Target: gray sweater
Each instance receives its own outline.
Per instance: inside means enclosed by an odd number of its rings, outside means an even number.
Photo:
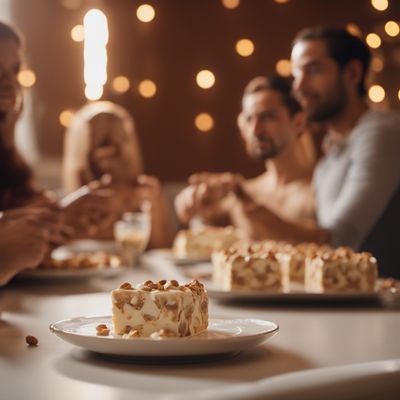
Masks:
[[[317,202],[317,217],[320,226],[332,232],[332,246],[346,245],[356,250],[369,250],[377,257],[381,275],[400,275],[400,262],[394,259],[395,243],[400,250],[400,197],[397,193],[400,188],[400,114],[392,112],[368,111],[360,119],[348,137],[340,143],[334,143],[316,168],[314,179]],[[376,228],[379,228],[379,235],[375,235]],[[386,226],[381,226],[384,218]],[[394,242],[390,247],[388,242]],[[390,208],[390,215],[386,214]],[[390,265],[395,262],[399,265]]]

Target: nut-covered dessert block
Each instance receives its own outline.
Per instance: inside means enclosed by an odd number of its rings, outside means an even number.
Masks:
[[[183,230],[179,231],[174,240],[173,247],[173,253],[176,257],[187,258],[210,258],[213,251],[222,249],[230,246],[240,239],[238,232],[233,227],[229,226],[230,227],[203,227],[198,229],[188,230]]]
[[[234,247],[216,252],[212,254],[213,272],[213,281],[220,290],[230,291],[259,290],[271,292],[283,292],[289,289],[287,285],[288,279],[284,278],[280,265],[275,252],[271,249],[266,249],[261,246],[255,244],[246,248],[240,246]]]
[[[103,251],[97,251],[95,252],[83,252],[74,254],[66,258],[59,259],[53,258],[49,255],[42,263],[39,267],[41,269],[83,269],[96,268],[100,269],[107,268],[114,268],[122,266],[121,256],[114,254],[109,254]]]
[[[318,252],[308,258],[305,275],[305,288],[306,292],[319,293],[346,292],[374,292],[378,272],[377,261],[370,253],[357,253],[348,248],[342,247],[334,250]]]
[[[321,246],[315,243],[302,243],[297,245],[283,244],[278,244],[276,248],[277,252],[277,257],[283,270],[284,275],[288,278],[290,282],[296,282],[304,284],[305,276],[306,262],[308,258],[312,257],[319,252],[332,250],[333,249],[326,245]]]
[[[193,335],[206,330],[208,326],[208,296],[203,284],[196,280],[182,286],[175,280],[169,281],[164,280],[157,282],[147,281],[135,287],[128,283],[122,284],[119,289],[112,291],[112,317],[114,333],[122,335],[127,338],[144,337],[162,338],[167,337],[181,337]]]

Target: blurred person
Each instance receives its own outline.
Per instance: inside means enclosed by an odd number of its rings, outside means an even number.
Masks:
[[[108,227],[104,223],[102,229],[92,223],[92,231],[94,236],[108,239],[112,238],[113,224],[123,213],[140,209],[144,203],[150,204],[152,230],[149,247],[166,247],[171,244],[173,233],[172,220],[160,182],[156,177],[143,174],[143,165],[140,146],[133,119],[125,108],[108,101],[96,101],[85,105],[75,114],[66,132],[64,145],[63,164],[63,187],[66,193],[76,190],[83,185],[92,186],[92,181],[97,182],[113,191],[113,216],[108,219]],[[86,223],[83,218],[82,225]]]
[[[85,105],[76,112],[66,132],[65,138],[63,160],[63,189],[68,193],[94,180],[98,180],[105,174],[110,174],[113,184],[126,184],[133,183],[139,175],[143,173],[143,165],[140,147],[133,120],[126,109],[114,103],[107,101],[96,101]]]
[[[34,182],[32,171],[18,153],[15,143],[15,125],[22,111],[22,94],[17,78],[22,63],[22,45],[21,40],[15,29],[6,24],[0,22],[0,210],[5,211],[20,207],[36,206],[45,207],[58,218],[62,219],[64,223],[60,225],[58,235],[68,237],[70,230],[66,228],[69,225],[75,228],[76,217],[79,213],[87,215],[104,213],[104,209],[111,209],[111,196],[99,195],[89,190],[83,191],[61,208],[57,203],[56,197],[37,187]],[[88,227],[74,234],[83,236],[89,234]]]
[[[328,124],[328,134],[325,141],[326,156],[319,163],[314,179],[316,192],[318,222],[322,231],[317,232],[318,238],[337,246],[346,245],[356,250],[370,251],[377,257],[381,274],[400,276],[400,270],[396,265],[398,261],[397,250],[400,233],[400,159],[397,152],[400,147],[400,113],[371,110],[365,100],[366,92],[365,82],[371,59],[370,50],[364,42],[343,29],[324,27],[318,27],[301,31],[295,39],[292,51],[292,60],[294,79],[294,91],[310,119]]]
[[[400,117],[398,113],[370,110],[365,99],[366,92],[365,81],[371,58],[370,50],[363,41],[340,28],[319,27],[302,30],[294,40],[291,57],[294,79],[293,90],[311,120],[326,124],[328,131],[324,146],[326,153],[317,165],[313,180],[316,196],[317,227],[308,227],[286,221],[275,213],[250,201],[243,203],[242,211],[254,229],[263,230],[266,236],[271,235],[294,242],[304,241],[330,244],[335,247],[345,245],[357,251],[369,251],[378,259],[379,275],[400,278],[400,270],[398,266],[398,240],[400,236],[400,159],[397,152],[400,147]]]
[[[257,177],[246,180],[240,175],[230,174],[202,173],[191,176],[189,180],[190,185],[177,195],[175,203],[177,213],[181,222],[186,225],[194,217],[200,217],[204,223],[214,225],[232,224],[238,227],[250,238],[259,239],[264,237],[264,231],[260,232],[249,225],[246,217],[241,210],[243,201],[250,200],[261,207],[267,207],[283,219],[303,225],[311,226],[315,223],[314,198],[311,183],[312,172],[316,162],[316,152],[309,133],[305,131],[306,123],[305,115],[296,99],[291,94],[291,80],[277,76],[256,77],[246,86],[242,101],[242,110],[238,118],[238,126],[248,154],[252,158],[264,161],[266,171]]]
[[[58,236],[58,228],[60,221],[56,214],[47,208],[29,207],[24,208],[17,208],[0,213],[0,253],[1,257],[0,274],[0,286],[5,284],[14,276],[19,272],[25,269],[37,267],[41,262],[49,249],[49,244],[64,239]]]

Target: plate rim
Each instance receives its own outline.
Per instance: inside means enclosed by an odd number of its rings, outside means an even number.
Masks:
[[[76,336],[79,337],[86,337],[98,339],[115,340],[120,340],[125,342],[127,339],[121,337],[109,336],[83,335],[76,332],[68,332],[56,326],[60,324],[80,319],[102,319],[107,318],[112,319],[112,315],[91,315],[89,316],[79,316],[70,318],[66,318],[52,323],[49,326],[49,330],[53,333],[57,334],[58,333]],[[268,320],[257,318],[236,318],[227,316],[215,315],[209,316],[209,320],[226,320],[230,321],[239,320],[252,320],[266,322],[272,325],[271,329],[256,333],[238,336],[233,336],[228,338],[230,340],[234,340],[240,338],[256,338],[277,333],[280,329],[279,325],[275,322]],[[168,338],[161,340],[157,340],[146,337],[141,337],[130,339],[130,341],[155,342],[164,342],[172,343],[170,342],[194,341],[209,342],[210,340],[215,341],[226,341],[227,337],[205,338],[195,336],[199,335],[191,335],[193,336]]]
[[[225,300],[242,300],[246,299],[253,300],[277,300],[275,301],[284,300],[302,301],[337,300],[358,300],[362,301],[373,300],[380,300],[380,293],[376,291],[374,292],[351,292],[321,293],[311,293],[298,291],[290,292],[283,292],[251,291],[227,291],[214,288],[206,285],[205,287],[210,298]]]
[[[95,332],[87,334],[76,332],[68,332],[56,325],[68,321],[81,318],[88,318],[97,319],[98,323],[106,318],[108,322],[112,316],[108,315],[102,316],[93,316],[68,318],[54,323],[49,326],[51,332],[64,341],[85,350],[105,355],[111,355],[120,357],[156,359],[203,357],[215,356],[225,354],[237,354],[242,351],[259,346],[271,338],[280,330],[276,322],[254,318],[232,318],[228,316],[219,316],[224,320],[234,321],[236,319],[261,321],[267,325],[259,327],[260,332],[251,333],[251,326],[250,331],[242,335],[243,325],[230,332],[223,329],[213,331],[222,335],[200,337],[202,334],[181,338],[168,338],[161,340],[146,338],[138,338],[126,339],[121,337],[107,336],[97,336]],[[211,320],[218,316],[211,316]]]
[[[70,268],[72,269],[64,268],[55,269],[47,268],[37,268],[29,269],[22,271],[16,275],[18,278],[31,279],[41,279],[45,280],[50,279],[79,279],[97,277],[111,277],[122,273],[129,270],[128,266],[121,265],[121,266],[112,267],[108,266],[104,267],[80,268]]]

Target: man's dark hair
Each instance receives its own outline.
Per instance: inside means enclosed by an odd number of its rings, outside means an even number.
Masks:
[[[293,42],[292,47],[299,42],[318,40],[322,41],[326,44],[328,55],[335,60],[341,70],[352,60],[359,60],[363,69],[361,79],[358,86],[358,93],[363,98],[366,94],[365,79],[370,65],[371,55],[369,48],[361,39],[351,34],[344,28],[329,27],[317,26],[319,27],[307,28],[300,31],[295,38]]]
[[[287,78],[282,77],[278,75],[272,75],[270,76],[260,76],[253,79],[248,83],[244,90],[243,98],[247,95],[266,90],[272,90],[278,92],[281,96],[283,104],[285,105],[291,116],[298,112],[302,110],[302,109],[299,103],[292,94],[292,80]]]
[[[22,40],[20,35],[15,28],[13,28],[5,23],[4,22],[0,22],[0,39],[8,39],[13,40],[17,43],[18,47],[22,47]]]

